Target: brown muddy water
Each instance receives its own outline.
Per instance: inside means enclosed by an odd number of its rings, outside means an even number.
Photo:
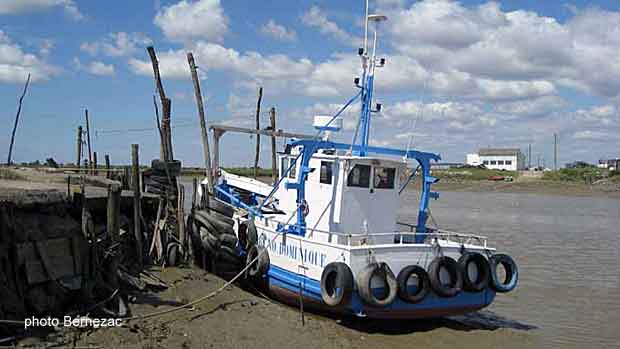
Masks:
[[[620,199],[525,194],[472,192],[441,192],[439,200],[431,202],[432,214],[439,228],[488,236],[490,246],[513,257],[518,264],[520,277],[518,288],[509,294],[498,294],[495,301],[489,308],[477,313],[445,320],[419,320],[414,324],[391,323],[363,324],[364,320],[334,324],[334,335],[348,333],[353,328],[369,345],[373,343],[393,347],[410,347],[417,343],[429,347],[457,344],[463,348],[499,347],[504,348],[538,347],[553,348],[599,348],[620,347],[620,203]],[[408,190],[402,194],[399,221],[416,222],[418,192]],[[187,207],[191,196],[191,179],[185,180]]]
[[[533,327],[528,331],[541,346],[561,348],[596,347],[620,347],[620,230],[620,199],[537,195],[531,194],[444,192],[437,201],[431,202],[432,214],[440,228],[462,232],[471,232],[487,236],[491,246],[512,256],[518,264],[520,277],[518,288],[511,293],[498,295],[489,312],[500,317]],[[400,212],[401,219],[415,220],[416,215],[409,209],[417,203],[417,194],[411,190],[404,197]]]

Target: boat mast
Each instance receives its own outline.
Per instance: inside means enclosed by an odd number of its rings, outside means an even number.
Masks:
[[[360,53],[362,57],[363,78],[362,89],[362,105],[360,115],[359,123],[361,131],[360,150],[358,155],[362,156],[366,156],[368,152],[368,147],[370,132],[371,113],[380,111],[380,104],[373,110],[371,105],[373,96],[374,86],[374,76],[377,65],[376,51],[377,45],[377,35],[378,23],[387,20],[386,16],[374,14],[369,16],[368,11],[368,0],[366,2],[364,46]],[[369,58],[368,47],[368,26],[370,21],[375,22],[373,37],[372,53]],[[385,59],[381,59],[378,66],[381,67],[385,64]]]

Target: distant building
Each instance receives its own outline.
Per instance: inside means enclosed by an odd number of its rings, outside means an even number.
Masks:
[[[617,159],[599,160],[598,167],[611,170],[611,171],[618,170],[620,166],[620,158],[615,158]]]
[[[467,154],[467,164],[473,166],[483,165],[487,168],[491,169],[515,171],[525,169],[525,156],[521,153],[520,149],[514,148],[480,148],[477,154]]]

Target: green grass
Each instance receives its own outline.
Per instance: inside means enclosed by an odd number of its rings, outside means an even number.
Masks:
[[[254,177],[254,167],[229,167],[227,168],[223,168],[224,171],[241,176]],[[183,168],[181,172],[182,175],[191,176],[204,176],[205,172],[204,168],[191,168]],[[260,177],[272,177],[272,172],[271,168],[258,168],[257,175]]]
[[[548,171],[543,174],[543,180],[555,181],[572,182],[582,182],[591,183],[597,180],[602,179],[606,177],[613,172],[610,173],[609,171],[593,167],[587,168],[568,168],[562,169],[555,171]]]
[[[241,176],[247,176],[249,177],[254,176],[254,168],[252,167],[236,167],[234,168],[224,168],[224,170],[230,173],[235,174]],[[257,175],[260,177],[271,177],[272,175],[272,169],[260,168],[258,168]]]
[[[505,171],[485,169],[475,168],[452,168],[454,169],[440,170],[433,170],[432,175],[440,179],[453,180],[487,180],[493,176],[502,176],[506,177],[510,176],[514,178],[518,177],[518,172],[514,171]]]

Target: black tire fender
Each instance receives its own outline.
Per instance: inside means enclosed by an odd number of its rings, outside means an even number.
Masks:
[[[353,275],[350,268],[345,263],[339,262],[331,262],[323,269],[321,279],[321,295],[324,302],[330,306],[334,306],[345,305],[350,301],[353,291],[354,284]]]
[[[211,252],[215,252],[219,249],[220,245],[219,239],[215,236],[208,230],[204,227],[200,227],[200,237],[204,248]]]
[[[218,265],[225,264],[237,267],[241,265],[239,256],[234,253],[234,251],[233,251],[226,246],[220,246],[220,249],[218,250],[216,254],[216,258]]]
[[[461,292],[463,285],[463,278],[461,270],[458,264],[454,259],[447,256],[442,256],[434,259],[429,266],[428,271],[431,287],[438,296],[443,297],[453,297],[457,295]],[[440,273],[442,269],[445,269],[448,273],[450,277],[450,281],[447,285],[442,283],[440,277]]]
[[[378,263],[372,263],[367,266],[358,274],[357,283],[358,292],[363,301],[372,306],[383,307],[392,303],[396,298],[398,291],[398,284],[395,276],[387,264],[383,262]],[[375,296],[372,290],[371,283],[372,279],[377,276],[383,278],[385,286],[388,290],[387,295],[382,299]]]
[[[233,215],[234,209],[229,206],[224,203],[223,203],[216,199],[210,199],[209,206],[210,211],[218,213],[227,218],[231,218]]]
[[[488,261],[482,254],[474,252],[466,252],[459,258],[458,263],[461,269],[463,276],[463,286],[466,291],[473,292],[480,292],[488,287],[490,280],[490,267]],[[474,281],[470,278],[468,268],[473,263],[477,269],[477,277]]]
[[[251,278],[257,278],[267,273],[269,269],[270,263],[268,252],[264,247],[255,245],[250,248],[247,254],[246,265],[250,265],[247,271],[247,275]],[[255,261],[253,260],[257,258],[258,255],[258,259]]]
[[[225,233],[223,233],[219,235],[220,244],[223,246],[227,246],[234,249],[237,245],[238,241],[237,237],[233,234]]]
[[[404,301],[410,303],[417,303],[423,300],[430,291],[430,282],[428,274],[420,265],[411,265],[402,269],[397,276],[398,290],[399,297]],[[410,293],[407,286],[407,282],[414,274],[418,280],[418,285],[414,293]]]
[[[234,234],[233,226],[235,222],[231,219],[226,217],[226,221],[218,219],[214,214],[210,214],[203,210],[195,211],[195,218],[208,228],[212,232],[217,235],[224,232]]]
[[[494,254],[489,259],[489,263],[491,271],[491,285],[494,290],[500,293],[505,293],[513,290],[517,286],[518,280],[518,267],[512,258],[505,254]],[[502,282],[497,274],[497,267],[501,264],[506,271],[506,278]]]
[[[239,241],[241,246],[247,251],[253,246],[257,243],[258,239],[257,230],[253,221],[250,219],[243,222],[239,225]]]

